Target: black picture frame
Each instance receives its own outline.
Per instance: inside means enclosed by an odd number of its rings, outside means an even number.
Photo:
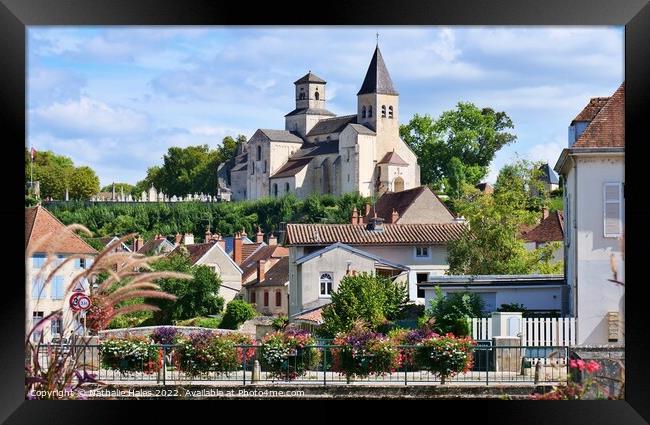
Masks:
[[[500,423],[603,424],[640,424],[650,422],[650,378],[647,298],[643,296],[642,264],[650,211],[646,193],[647,178],[642,175],[645,143],[650,143],[646,126],[650,112],[650,7],[645,0],[612,1],[608,0],[531,0],[471,1],[467,0],[359,2],[345,1],[335,4],[324,2],[233,2],[223,3],[195,0],[103,0],[0,0],[0,108],[3,120],[3,147],[10,149],[5,158],[5,169],[14,165],[18,169],[5,173],[15,191],[5,191],[0,214],[4,218],[5,268],[16,267],[13,272],[5,276],[0,319],[2,342],[0,346],[0,420],[9,423],[132,423],[132,411],[117,401],[53,402],[24,400],[23,286],[24,270],[13,265],[22,264],[24,258],[15,245],[20,238],[24,214],[21,196],[23,185],[19,160],[23,156],[22,144],[25,140],[25,124],[26,26],[34,25],[385,25],[625,25],[626,143],[626,220],[628,231],[626,235],[626,401],[597,401],[573,403],[520,401],[481,403],[474,408],[445,403],[420,407],[422,415],[449,409],[458,420],[495,421]],[[148,423],[169,419],[170,410],[147,407]],[[283,411],[283,420],[291,420],[291,410]],[[194,405],[191,410],[205,409],[207,404]],[[260,409],[278,416],[279,410]],[[248,421],[253,412],[244,410]],[[369,409],[380,413],[384,409]]]

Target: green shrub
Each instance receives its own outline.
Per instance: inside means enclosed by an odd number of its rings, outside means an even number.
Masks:
[[[101,363],[104,368],[116,370],[123,374],[127,372],[136,372],[153,373],[158,371],[161,367],[161,363],[162,357],[160,348],[152,344],[148,338],[133,336],[129,336],[125,338],[110,338],[100,343],[99,351],[101,356]]]
[[[478,294],[466,292],[456,293],[452,293],[445,296],[438,285],[435,289],[435,298],[431,300],[430,308],[426,311],[426,315],[430,323],[433,318],[432,328],[435,332],[441,334],[452,333],[457,336],[466,336],[471,334],[470,318],[481,317],[484,303]]]
[[[254,341],[250,337],[239,334],[228,334],[220,335],[206,330],[191,334],[187,337],[179,338],[173,354],[173,362],[178,369],[193,376],[212,371],[221,373],[234,371],[239,369],[245,360],[249,361],[255,356],[255,349],[251,347],[239,347],[239,345],[253,345]]]
[[[287,327],[289,323],[288,318],[287,316],[279,316],[273,320],[272,325],[273,329],[277,331],[284,331]]]
[[[240,325],[246,321],[255,317],[257,313],[253,306],[245,301],[238,299],[234,299],[227,304],[225,312],[220,325],[220,328],[225,329],[238,329]]]
[[[219,328],[219,327],[221,320],[218,318],[199,318],[196,322],[195,326],[199,327],[208,328]]]

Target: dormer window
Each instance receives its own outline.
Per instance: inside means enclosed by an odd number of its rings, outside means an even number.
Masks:
[[[388,117],[391,119],[395,118],[394,117],[393,110],[393,106],[389,106],[389,110]]]
[[[384,105],[382,105],[381,110],[381,116],[382,118],[386,118],[386,106]]]
[[[372,106],[369,106],[368,109],[368,118],[371,118],[372,116]]]
[[[366,118],[366,107],[364,106],[362,106],[361,114],[362,118]]]

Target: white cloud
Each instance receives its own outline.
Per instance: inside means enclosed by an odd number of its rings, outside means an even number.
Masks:
[[[39,128],[46,127],[51,129],[53,133],[64,136],[71,136],[80,135],[81,137],[115,135],[131,135],[145,132],[149,125],[149,120],[147,115],[129,108],[117,106],[111,106],[103,102],[82,96],[79,100],[69,101],[62,103],[58,102],[50,105],[37,108],[30,114],[31,123]]]
[[[527,155],[528,159],[535,162],[540,161],[547,163],[553,167],[558,159],[562,151],[566,146],[566,144],[562,144],[558,142],[550,142],[543,144],[536,144],[529,150]]]

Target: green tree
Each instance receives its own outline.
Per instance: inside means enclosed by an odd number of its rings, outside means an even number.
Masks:
[[[25,182],[28,183],[33,174],[33,181],[39,181],[41,198],[51,197],[54,199],[64,199],[66,188],[69,188],[70,180],[75,168],[72,160],[68,157],[57,155],[50,151],[36,152],[33,163],[31,163],[30,152],[25,148]]]
[[[99,179],[95,173],[90,167],[83,166],[75,168],[70,177],[69,190],[69,194],[70,198],[83,200],[88,199],[92,196],[98,193],[100,188]]]
[[[239,134],[235,140],[231,136],[227,136],[223,138],[221,146],[219,146],[217,150],[218,154],[218,159],[219,163],[224,163],[231,159],[235,157],[237,150],[239,146],[245,144],[247,140],[246,136]]]
[[[338,289],[332,292],[330,304],[324,307],[322,315],[324,322],[319,330],[323,336],[332,337],[341,332],[349,331],[357,320],[361,319],[373,330],[389,321],[397,318],[403,310],[408,300],[408,292],[405,284],[394,282],[386,277],[363,272],[358,275],[344,277],[339,284]]]
[[[470,322],[469,319],[483,316],[484,302],[478,294],[465,291],[466,292],[451,293],[445,296],[439,286],[435,286],[435,297],[431,299],[429,308],[425,312],[425,316],[431,321],[433,321],[432,329],[436,332],[440,334],[452,333],[456,336],[466,336],[471,334]]]
[[[503,112],[496,112],[490,108],[480,109],[471,103],[459,102],[456,109],[444,112],[436,121],[431,116],[415,114],[408,124],[400,126],[400,136],[414,150],[421,168],[421,182],[439,188],[452,173],[450,166],[452,158],[458,158],[465,168],[463,171],[467,182],[472,185],[479,183],[487,173],[488,167],[498,150],[516,140],[516,136],[505,131],[514,127],[511,119]]]
[[[225,312],[220,325],[220,328],[225,329],[238,329],[240,325],[246,321],[255,317],[257,313],[252,305],[241,299],[234,299],[227,304]]]
[[[128,183],[115,183],[115,189],[116,195],[119,195],[123,189],[125,196],[132,193],[134,186]],[[113,188],[113,184],[111,184],[101,188],[102,193],[103,192],[112,192]]]
[[[449,274],[511,274],[556,273],[562,270],[562,263],[551,263],[553,250],[557,248],[557,244],[549,244],[534,250],[527,250],[520,236],[521,226],[536,224],[539,217],[539,208],[533,201],[525,183],[526,179],[517,172],[518,167],[506,166],[500,175],[493,195],[483,194],[472,187],[465,186],[463,197],[454,201],[454,210],[468,220],[469,228],[460,238],[448,244]]]
[[[224,302],[222,297],[218,295],[221,281],[210,267],[203,265],[193,265],[186,253],[172,254],[152,264],[154,271],[166,271],[192,274],[193,280],[168,278],[157,281],[162,290],[177,297],[176,301],[164,300],[153,300],[149,303],[157,305],[161,310],[154,313],[154,319],[157,324],[171,324],[175,321],[183,320],[199,316],[205,316],[218,314],[222,311]]]

